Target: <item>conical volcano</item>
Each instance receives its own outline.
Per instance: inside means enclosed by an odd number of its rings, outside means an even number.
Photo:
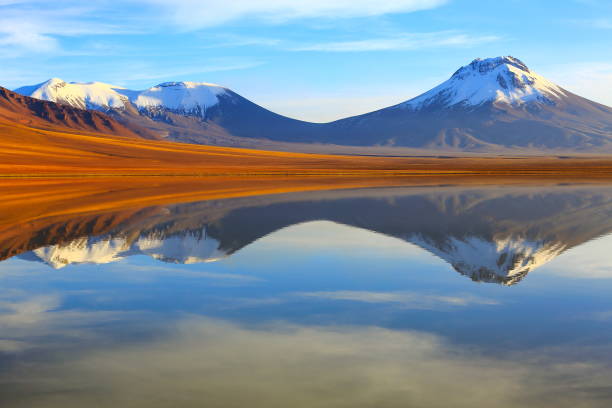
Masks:
[[[334,143],[356,145],[379,145],[454,150],[483,151],[499,151],[511,149],[581,151],[612,151],[612,108],[591,101],[564,89],[528,68],[526,64],[516,58],[508,56],[485,59],[477,59],[459,69],[445,82],[425,93],[400,104],[370,113],[337,121],[331,124],[330,136]]]

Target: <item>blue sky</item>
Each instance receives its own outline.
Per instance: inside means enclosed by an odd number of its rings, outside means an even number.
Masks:
[[[186,80],[219,83],[274,111],[301,119],[326,121],[383,107],[411,98],[445,80],[459,67],[478,57],[512,55],[521,59],[534,70],[571,91],[612,106],[612,2],[608,0],[507,0],[498,2],[477,0],[225,0],[125,0],[121,1],[33,0],[0,0],[0,85],[11,88],[41,82],[51,77],[59,77],[68,81],[101,81],[137,89],[172,80]]]

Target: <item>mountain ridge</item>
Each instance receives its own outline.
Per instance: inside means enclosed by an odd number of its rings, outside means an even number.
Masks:
[[[310,131],[321,125],[289,118],[270,111],[256,104],[227,88],[204,82],[165,82],[146,89],[138,91],[100,82],[76,83],[54,78],[40,84],[18,88],[14,91],[28,93],[34,97],[72,106],[102,111],[128,126],[144,127],[170,141],[228,146],[245,146],[240,138],[300,142],[307,142]],[[287,138],[287,128],[291,136]]]
[[[97,82],[79,84],[53,79],[41,84],[16,89],[25,93],[78,107],[93,107],[109,114],[127,126],[144,127],[170,140],[187,143],[253,147],[259,141],[371,147],[398,147],[444,151],[492,152],[517,150],[612,153],[612,108],[575,95],[538,74],[516,57],[506,56],[484,59],[476,59],[455,71],[449,79],[431,90],[401,103],[375,111],[327,123],[312,123],[289,118],[265,109],[227,88],[205,83],[179,82],[166,82],[142,91],[134,91]]]

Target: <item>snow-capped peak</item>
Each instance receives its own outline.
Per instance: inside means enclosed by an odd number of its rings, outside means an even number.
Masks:
[[[14,91],[35,98],[64,104],[83,109],[97,109],[120,108],[124,107],[127,99],[121,92],[125,89],[121,87],[99,82],[81,83],[70,82],[69,83],[58,78],[52,78],[47,81],[37,85],[19,88]]]
[[[453,74],[450,79],[429,91],[397,106],[417,110],[430,107],[443,108],[458,106],[474,107],[488,102],[518,105],[531,102],[540,102],[554,105],[554,100],[565,95],[565,91],[545,78],[532,71],[519,59],[509,56],[484,59],[475,59],[469,64],[462,67]]]
[[[136,92],[131,99],[132,103],[139,108],[151,108],[162,107],[173,110],[181,110],[190,111],[196,109],[200,109],[203,111],[207,108],[218,104],[218,96],[226,93],[226,88],[216,85],[207,83],[185,82],[166,82],[140,92]]]
[[[50,79],[44,83],[43,84],[43,85],[52,86],[63,86],[67,83],[65,81],[59,78],[52,78]]]
[[[104,110],[125,108],[129,103],[142,110],[162,108],[190,112],[196,111],[203,114],[207,108],[214,106],[219,102],[218,96],[226,93],[227,89],[214,84],[191,82],[166,82],[142,91],[129,90],[122,87],[99,82],[80,83],[74,82],[68,83],[56,77],[37,85],[24,87],[14,90],[19,93],[36,98],[69,105],[78,108]]]

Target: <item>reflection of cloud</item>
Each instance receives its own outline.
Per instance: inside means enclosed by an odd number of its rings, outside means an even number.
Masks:
[[[86,339],[92,340],[97,337],[91,326],[107,323],[113,321],[132,319],[136,321],[143,319],[142,313],[133,312],[69,310],[61,309],[62,297],[58,295],[42,295],[28,296],[18,291],[9,291],[0,295],[0,353],[19,352],[32,348],[45,349],[60,348],[71,342],[77,344]]]
[[[181,269],[159,266],[148,266],[130,265],[125,271],[120,265],[118,273],[127,274],[132,278],[136,275],[143,280],[149,281],[162,276],[167,276],[203,278],[226,281],[243,282],[247,282],[262,281],[263,279],[255,276],[235,273],[229,273],[210,272],[203,270],[206,265],[198,265],[198,268],[192,269]]]
[[[435,309],[441,306],[467,306],[471,304],[495,305],[500,304],[495,300],[476,297],[471,295],[461,296],[450,296],[428,295],[415,292],[381,292],[359,291],[324,291],[320,292],[306,292],[298,294],[301,296],[332,300],[341,300],[371,303],[393,303],[400,304],[405,307],[420,309]]]
[[[305,299],[314,299],[334,301],[346,301],[376,304],[391,304],[395,307],[407,309],[436,310],[452,307],[464,307],[472,305],[499,305],[498,301],[491,299],[483,298],[468,294],[451,296],[436,295],[402,291],[390,292],[357,291],[344,290],[338,291],[299,292],[270,297],[250,298],[233,298],[222,308],[226,310],[248,308],[273,305],[286,304]]]
[[[0,339],[0,353],[13,353],[18,352],[24,350],[27,346],[24,342],[9,340]]]
[[[0,301],[0,328],[5,327],[9,327],[37,324],[44,320],[47,313],[59,306],[60,300],[59,296],[51,295],[42,295],[19,301]]]
[[[167,337],[134,344],[115,344],[71,354],[37,360],[36,371],[22,356],[23,365],[2,373],[0,380],[0,400],[8,406],[46,407],[123,406],[139,407],[176,406],[216,406],[375,407],[514,407],[518,406],[541,407],[608,406],[611,371],[600,363],[570,361],[561,352],[557,355],[513,355],[507,350],[497,356],[488,357],[448,344],[439,337],[419,332],[405,332],[376,328],[347,327],[338,329],[284,325],[256,329],[241,327],[217,320],[194,318],[176,324],[176,331]],[[15,378],[20,378],[18,390],[13,386]]]
[[[594,320],[607,321],[608,321],[612,320],[612,310],[607,310],[603,311],[599,311],[594,313],[591,313],[588,317]]]

